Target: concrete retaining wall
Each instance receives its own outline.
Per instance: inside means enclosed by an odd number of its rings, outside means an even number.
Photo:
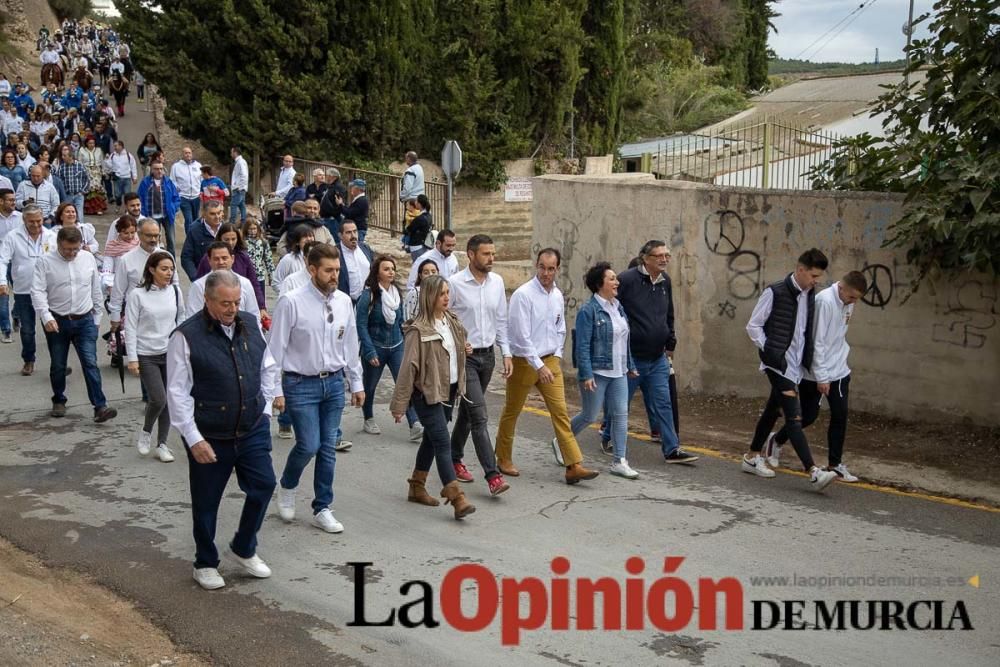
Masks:
[[[853,269],[863,270],[874,287],[856,309],[851,325],[852,402],[857,408],[903,418],[969,420],[979,423],[1000,424],[1000,286],[995,278],[970,274],[923,284],[917,293],[911,294],[912,271],[900,250],[883,248],[890,224],[900,215],[901,197],[878,193],[773,192],[654,180],[647,175],[609,177],[547,176],[534,179],[532,251],[551,244],[565,253],[560,283],[567,295],[568,317],[573,318],[578,305],[590,297],[581,280],[587,267],[604,258],[621,271],[646,239],[663,238],[672,248],[671,274],[676,305],[678,348],[675,359],[681,385],[692,390],[748,396],[764,395],[767,384],[757,371],[756,352],[744,328],[761,289],[793,269],[797,255],[813,245],[823,250],[831,260],[827,284]]]

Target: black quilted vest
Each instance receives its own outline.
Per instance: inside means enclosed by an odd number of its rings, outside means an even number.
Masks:
[[[793,339],[797,312],[799,291],[792,279],[792,274],[788,274],[784,280],[772,284],[767,287],[773,294],[773,303],[770,315],[764,326],[766,337],[764,349],[759,351],[760,360],[767,366],[784,372],[788,369],[785,355]],[[815,295],[815,290],[809,290],[808,295],[808,308],[802,364],[803,368],[810,368],[813,351],[813,334]]]

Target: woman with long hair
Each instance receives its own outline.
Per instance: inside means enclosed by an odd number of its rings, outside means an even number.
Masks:
[[[241,233],[248,254],[252,262],[258,278],[258,282],[263,290],[265,283],[273,285],[273,276],[275,269],[272,252],[268,241],[265,237],[261,223],[255,218],[249,216],[242,226]]]
[[[163,152],[154,134],[150,132],[145,135],[142,142],[135,152],[137,158],[139,162],[143,167],[144,176],[149,175],[150,167],[153,163],[153,159],[156,154]]]
[[[3,150],[2,159],[0,159],[0,174],[10,180],[15,191],[20,183],[28,178],[26,170],[18,164],[18,157],[15,149],[11,148],[7,148]]]
[[[128,371],[140,378],[148,393],[144,422],[136,442],[140,455],[145,456],[151,451],[153,425],[158,422],[156,454],[161,462],[172,462],[174,458],[166,443],[170,427],[166,396],[166,354],[169,335],[183,320],[184,307],[182,294],[178,286],[172,283],[175,267],[173,257],[165,251],[155,251],[147,259],[139,286],[131,290],[127,299],[125,322],[125,341]]]
[[[102,283],[106,292],[106,296],[110,295],[110,291],[113,284],[117,264],[122,256],[138,246],[139,242],[137,230],[137,220],[129,214],[124,214],[113,223],[117,236],[108,240],[103,251],[102,276]]]
[[[53,217],[53,221],[52,231],[57,233],[63,227],[75,227],[79,228],[83,237],[83,249],[84,249],[96,255],[100,249],[99,243],[96,238],[96,231],[93,224],[79,221],[75,205],[71,202],[64,202],[57,207]]]
[[[432,225],[429,200],[425,194],[419,194],[416,199],[410,200],[406,203],[407,215],[412,217],[404,233],[407,240],[406,245],[413,261],[430,249],[425,243],[427,235],[431,233]]]
[[[266,304],[263,290],[258,279],[258,275],[251,259],[247,252],[238,226],[231,223],[224,223],[219,226],[215,239],[224,242],[230,247],[233,258],[233,264],[231,268],[233,272],[246,278],[255,287],[255,297],[262,316],[266,315]],[[201,259],[197,268],[196,279],[206,275],[212,271],[207,254]]]
[[[409,290],[404,301],[404,321],[408,321],[414,319],[417,315],[419,311],[419,303],[420,287],[423,279],[432,275],[438,275],[439,271],[437,265],[433,260],[427,259],[420,263],[415,281],[414,287]]]
[[[303,223],[295,226],[286,232],[286,254],[282,256],[274,272],[273,284],[279,293],[281,293],[280,284],[288,276],[305,268],[306,264],[302,251],[306,243],[316,240],[312,226]]]
[[[400,422],[411,404],[416,411],[424,430],[409,484],[408,501],[435,507],[439,502],[426,492],[426,481],[431,465],[435,462],[443,487],[440,495],[453,505],[455,519],[461,519],[475,511],[475,507],[467,500],[455,476],[448,426],[456,400],[462,400],[462,390],[465,386],[465,357],[471,351],[466,341],[466,331],[456,316],[448,310],[449,300],[449,284],[440,276],[431,275],[424,279],[420,295],[420,310],[417,317],[404,325],[404,356],[401,371],[397,378],[390,410],[396,422]]]
[[[404,320],[401,290],[396,281],[396,262],[391,256],[379,255],[371,264],[370,271],[356,306],[356,319],[361,348],[365,397],[363,406],[364,428],[366,433],[377,435],[382,431],[374,418],[373,409],[376,389],[387,364],[394,380],[398,377],[403,357],[403,347],[402,324]],[[405,413],[410,430],[410,441],[419,442],[424,432],[415,412],[411,406]]]
[[[90,192],[85,195],[84,210],[86,215],[102,215],[107,209],[107,200],[103,184],[105,175],[102,168],[105,156],[97,143],[96,137],[89,133],[83,145],[76,154],[77,161],[86,168],[90,177]]]

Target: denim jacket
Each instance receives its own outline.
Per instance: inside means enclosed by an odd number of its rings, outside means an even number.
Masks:
[[[377,357],[376,347],[387,348],[392,348],[402,344],[403,338],[401,328],[404,318],[402,302],[401,298],[394,325],[388,325],[382,312],[381,303],[372,304],[372,296],[370,288],[365,288],[360,296],[356,305],[356,322],[361,345],[361,354],[364,361],[368,362]]]
[[[595,295],[581,307],[576,316],[576,328],[574,333],[575,357],[578,367],[578,380],[583,381],[594,379],[594,370],[609,370],[613,368],[612,354],[614,335],[612,319],[604,309]],[[629,346],[625,345],[628,351],[626,372],[634,371],[636,367]],[[627,319],[623,308],[619,302],[618,309],[620,314]]]

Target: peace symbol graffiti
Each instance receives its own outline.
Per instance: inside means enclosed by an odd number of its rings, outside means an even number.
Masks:
[[[862,270],[868,282],[868,289],[862,297],[862,301],[871,306],[883,308],[891,301],[893,294],[893,278],[891,270],[887,266],[880,264],[866,265]]]
[[[730,210],[720,210],[715,213],[706,216],[704,227],[705,242],[709,250],[714,254],[726,256],[734,254],[741,250],[745,237],[745,232],[743,219],[737,212]]]

